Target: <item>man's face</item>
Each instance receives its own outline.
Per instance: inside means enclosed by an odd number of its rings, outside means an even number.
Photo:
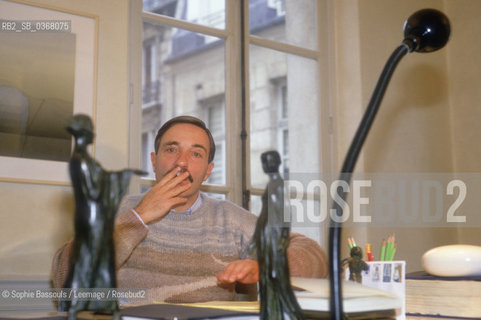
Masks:
[[[170,171],[180,167],[184,171],[188,171],[192,180],[192,187],[180,195],[186,197],[196,196],[199,191],[201,185],[209,176],[213,167],[213,163],[208,163],[210,147],[208,136],[203,129],[191,124],[180,123],[174,125],[165,132],[160,141],[157,155],[152,151],[151,159],[157,183]],[[182,183],[189,183],[185,179]]]

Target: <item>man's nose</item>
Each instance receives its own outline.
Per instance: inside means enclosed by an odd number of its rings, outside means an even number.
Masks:
[[[178,157],[177,160],[176,164],[181,167],[187,167],[188,161],[188,152],[181,152]]]

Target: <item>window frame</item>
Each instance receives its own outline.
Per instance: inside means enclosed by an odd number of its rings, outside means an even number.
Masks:
[[[225,136],[225,166],[226,174],[225,185],[217,185],[203,184],[201,191],[224,194],[226,198],[240,205],[245,195],[262,195],[265,189],[253,188],[250,181],[250,145],[248,137],[245,144],[246,164],[244,173],[242,167],[242,143],[241,138],[242,126],[239,119],[245,117],[245,127],[249,136],[250,123],[249,90],[244,88],[249,88],[249,47],[253,45],[315,60],[317,65],[319,101],[318,103],[320,154],[319,172],[334,172],[334,165],[336,157],[335,142],[333,134],[333,116],[332,105],[335,99],[330,93],[334,79],[332,70],[335,54],[332,43],[333,36],[329,30],[333,30],[334,0],[317,0],[317,19],[318,23],[317,42],[317,51],[252,35],[249,30],[249,0],[225,0],[226,16],[225,29],[219,29],[142,11],[142,0],[130,0],[130,44],[129,57],[130,65],[129,72],[130,84],[129,101],[130,105],[129,138],[129,166],[134,167],[141,165],[141,138],[142,66],[142,22],[147,21],[220,38],[225,41]],[[155,181],[137,178],[132,181],[130,192],[137,193],[143,188],[153,185]],[[243,48],[244,63],[245,67],[242,74],[241,60],[242,56],[240,48]],[[244,30],[241,30],[241,9],[244,14]],[[244,190],[240,182],[244,178],[246,182],[246,190]],[[245,115],[242,114],[244,100]]]

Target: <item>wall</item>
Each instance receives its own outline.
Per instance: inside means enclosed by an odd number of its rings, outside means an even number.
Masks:
[[[453,161],[456,172],[477,173],[478,178],[481,171],[481,154],[480,139],[481,132],[479,125],[481,118],[481,65],[480,61],[481,53],[481,47],[474,39],[481,39],[481,27],[479,23],[479,12],[481,12],[481,2],[474,0],[462,0],[458,1],[446,1],[446,9],[451,19],[456,23],[451,43],[447,51],[448,57],[448,70],[449,74],[448,85],[452,119],[451,124],[452,132]],[[458,242],[463,243],[481,245],[479,234],[479,226],[472,225],[458,230]],[[476,213],[480,214],[478,209]],[[479,190],[475,191],[479,194]]]
[[[406,174],[428,173],[480,172],[481,168],[479,141],[481,137],[481,132],[477,129],[481,114],[479,88],[481,84],[479,59],[481,48],[472,40],[479,38],[481,30],[476,13],[481,11],[480,1],[428,0],[417,1],[375,0],[356,1],[340,1],[336,7],[338,21],[347,21],[347,17],[355,17],[346,25],[336,24],[338,35],[336,44],[339,54],[337,64],[338,89],[337,100],[339,152],[338,159],[342,160],[359,121],[359,114],[368,103],[372,92],[383,67],[390,55],[403,39],[403,23],[412,13],[423,8],[434,8],[442,11],[450,18],[452,31],[448,45],[441,50],[431,53],[409,53],[399,64],[388,88],[356,169],[357,172]],[[458,228],[444,226],[429,228],[418,225],[397,228],[394,222],[391,227],[345,228],[344,236],[354,235],[358,243],[371,242],[374,248],[374,254],[378,254],[379,243],[390,234],[395,233],[398,244],[397,258],[408,261],[407,271],[421,270],[421,256],[427,250],[436,246],[453,243],[468,243],[481,244],[474,227]],[[343,256],[348,255],[344,247]]]
[[[44,280],[49,278],[51,259],[58,246],[71,237],[73,210],[73,199],[70,186],[62,186],[43,184],[32,184],[0,181],[0,216],[1,226],[0,239],[0,279],[11,278],[35,278]],[[95,113],[96,127],[95,157],[108,169],[119,169],[127,166],[128,138],[128,31],[128,1],[108,0],[101,1],[91,0],[82,1],[68,0],[64,1],[46,0],[38,0],[30,2],[54,8],[60,8],[80,13],[98,16],[98,55],[97,96]]]

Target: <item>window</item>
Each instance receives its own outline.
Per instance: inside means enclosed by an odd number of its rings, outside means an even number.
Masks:
[[[267,1],[268,7],[276,9],[276,13],[278,17],[279,16],[285,15],[285,0],[269,0]]]
[[[205,114],[206,123],[214,139],[216,146],[216,154],[214,160],[214,167],[209,178],[206,182],[210,184],[215,184],[220,185],[225,184],[225,178],[226,174],[225,169],[225,135],[224,96],[222,95],[214,98],[207,99],[201,102],[201,106],[204,110]]]
[[[144,51],[143,49],[144,56],[143,60],[144,64],[143,72],[144,70],[143,83],[143,87],[150,87],[151,84],[157,82],[156,65],[157,67],[156,60],[157,56],[156,52],[157,46],[153,41],[149,41],[144,45]],[[149,92],[145,96],[148,101],[154,97]]]
[[[141,123],[142,147],[140,151],[144,170],[151,171],[149,159],[156,131],[166,120],[178,115],[194,115],[204,120],[211,130],[215,140],[217,149],[213,172],[204,187],[204,191],[227,198],[242,205],[244,199],[251,199],[250,208],[255,213],[260,213],[260,198],[268,178],[263,172],[259,157],[262,152],[273,149],[279,151],[282,159],[281,171],[287,179],[291,173],[321,172],[331,165],[322,161],[322,154],[331,146],[321,146],[321,134],[329,134],[318,124],[329,115],[328,106],[322,106],[319,95],[321,67],[324,57],[318,35],[320,17],[326,17],[325,0],[142,0],[133,0],[136,5],[143,8],[141,15],[142,33],[142,90]],[[241,45],[241,18],[246,26],[244,37],[244,51]],[[247,140],[244,149],[241,137],[243,122],[244,118]],[[246,60],[240,61],[243,52]],[[241,12],[249,13],[243,18]],[[246,156],[243,162],[243,148]]]
[[[225,29],[225,4],[224,0],[162,0],[143,0],[143,9],[145,12],[149,12],[191,22],[198,24],[221,29]]]
[[[284,179],[288,179],[289,175],[289,154],[288,150],[289,144],[288,117],[287,90],[286,80],[284,76],[281,78],[272,80],[273,90],[273,103],[277,108],[277,149],[281,157],[282,162],[281,166],[280,171],[283,175]]]
[[[223,110],[224,106],[224,41],[216,37],[215,41],[210,37],[197,33],[177,28],[173,28],[159,24],[144,21],[143,26],[144,43],[143,54],[143,69],[147,75],[149,69],[151,74],[157,74],[158,78],[149,80],[144,76],[142,100],[142,132],[152,146],[149,152],[142,151],[142,163],[146,164],[153,147],[153,143],[157,131],[163,123],[175,116],[182,115],[192,115],[200,118],[207,124],[214,124],[223,131],[216,134],[224,136],[225,119]],[[223,141],[215,140],[219,146],[216,153],[214,176],[208,181],[213,184],[224,183],[225,179],[224,161],[225,155],[222,146]],[[157,44],[157,49],[152,48],[153,43]],[[217,100],[208,99],[214,95]],[[150,64],[154,61],[158,62],[154,65]],[[213,47],[206,51],[207,46]],[[215,67],[206,68],[207,65]],[[212,115],[213,109],[217,111]],[[154,178],[152,173],[149,178]],[[171,1],[170,6],[174,5]]]

